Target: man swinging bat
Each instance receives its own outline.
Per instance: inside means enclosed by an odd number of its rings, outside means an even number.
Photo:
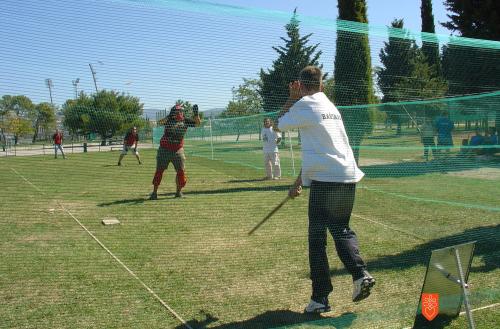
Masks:
[[[193,118],[184,118],[184,110],[182,104],[176,104],[171,110],[167,117],[159,121],[160,124],[165,126],[164,133],[161,139],[157,154],[157,160],[156,171],[153,180],[153,191],[148,199],[153,200],[157,200],[157,191],[162,179],[163,173],[168,167],[170,163],[173,163],[176,173],[176,192],[175,197],[179,198],[183,196],[181,190],[186,185],[187,181],[185,166],[185,156],[183,147],[184,143],[184,137],[187,131],[188,127],[195,127],[201,125],[201,120],[199,116],[197,104],[193,106]]]

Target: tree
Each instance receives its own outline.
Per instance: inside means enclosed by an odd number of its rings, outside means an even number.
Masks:
[[[417,100],[437,98],[441,98],[445,96],[448,88],[447,82],[439,77],[435,77],[433,69],[426,61],[426,57],[420,50],[412,60],[414,68],[410,76],[403,77],[395,86],[393,95],[396,99],[400,100],[404,99],[409,100]]]
[[[449,44],[444,47],[442,58],[443,73],[449,82],[449,95],[459,95],[492,91],[500,89],[500,51],[497,46],[485,47],[464,46],[460,40],[452,39]],[[458,32],[460,36],[464,37],[500,41],[500,1],[496,0],[444,0],[445,7],[453,14],[447,16],[451,19],[441,25],[454,32]],[[500,111],[496,111],[496,121],[500,123]]]
[[[379,55],[383,67],[379,68],[377,72],[378,84],[383,94],[382,102],[395,102],[443,97],[446,94],[448,86],[445,80],[436,74],[434,66],[429,65],[427,56],[418,47],[408,31],[402,29],[404,25],[403,20],[394,20],[389,29],[389,41],[384,46]],[[401,126],[402,122],[410,120],[406,111],[401,107],[387,106],[383,108],[389,118],[397,122],[397,133],[401,134]]]
[[[33,123],[34,132],[32,142],[34,143],[37,139],[40,128],[46,132],[51,129],[55,127],[56,121],[55,110],[52,104],[44,102],[36,105],[34,109],[32,117]]]
[[[262,87],[262,82],[257,79],[249,79],[243,78],[243,84],[239,85],[238,88],[233,88],[232,92],[233,94],[233,100],[229,102],[227,109],[223,112],[221,114],[222,117],[231,117],[240,116],[251,115],[259,113],[262,109],[262,105],[263,101],[259,91]]]
[[[87,95],[82,92],[77,100],[69,100],[63,105],[64,121],[64,125],[73,133],[85,135],[92,133],[97,133],[102,137],[104,145],[108,138],[112,137],[118,132],[122,132],[134,125],[139,126],[143,125],[143,119],[140,118],[143,112],[143,105],[138,98],[127,94],[104,90],[92,95]]]
[[[312,46],[308,46],[309,39],[312,34],[301,37],[299,29],[300,22],[297,17],[297,11],[296,8],[290,21],[285,27],[287,33],[288,39],[282,37],[281,39],[285,42],[285,46],[272,47],[279,55],[277,59],[273,62],[273,67],[265,72],[262,68],[260,72],[260,78],[262,82],[262,86],[259,92],[262,99],[263,107],[265,111],[276,111],[281,109],[288,98],[289,92],[288,86],[291,81],[297,80],[300,72],[303,68],[309,65],[314,65],[322,68],[318,61],[322,53],[321,51],[317,51],[318,44]]]
[[[394,19],[389,29],[389,41],[384,43],[384,48],[381,49],[379,56],[382,66],[377,71],[378,86],[383,94],[382,102],[395,102],[407,99],[405,93],[408,89],[408,85],[403,83],[404,79],[412,76],[416,66],[416,60],[418,49],[414,39],[412,39],[408,31],[403,29],[405,22],[401,19]],[[397,123],[397,134],[401,133],[401,109],[396,107],[388,106],[381,108],[386,112],[389,119]]]
[[[439,44],[437,38],[434,36],[425,35],[423,38],[422,47],[422,51],[428,64],[433,72],[431,72],[434,76],[439,76],[441,72],[440,58],[439,53]],[[434,18],[432,10],[432,0],[422,0],[421,5],[422,32],[430,33],[434,34],[435,32]]]
[[[441,24],[451,31],[459,32],[460,35],[464,37],[500,41],[500,2],[497,0],[444,0],[445,7],[453,14],[447,16],[452,20]]]
[[[28,133],[31,132],[31,119],[34,108],[32,101],[27,96],[21,95],[14,96],[8,95],[4,95],[0,101],[0,113],[4,121],[3,125],[2,134],[4,129],[14,135],[15,144],[17,144],[19,137]]]
[[[359,29],[366,31],[358,32],[354,32],[350,29],[344,28],[345,23],[338,22],[335,60],[334,67],[334,78],[335,82],[334,93],[334,97],[337,105],[357,105],[373,103],[375,99],[373,87],[371,61],[368,40],[367,26],[363,24],[359,24]],[[359,158],[359,146],[364,136],[372,131],[373,126],[370,117],[368,109],[366,108],[346,109],[339,109],[342,115],[346,129],[357,162]],[[339,19],[361,23],[368,23],[365,0],[338,0]]]

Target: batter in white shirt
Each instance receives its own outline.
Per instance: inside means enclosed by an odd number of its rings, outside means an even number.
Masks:
[[[357,165],[339,111],[323,92],[322,73],[320,69],[314,66],[309,66],[301,70],[299,80],[289,83],[289,97],[279,117],[278,129],[284,131],[299,128],[302,144],[302,171],[289,192],[289,196],[293,198],[301,195],[302,185],[310,186],[309,207],[308,211],[309,221],[308,233],[310,276],[312,283],[312,293],[311,300],[304,310],[308,313],[321,313],[330,311],[328,296],[333,290],[326,250],[328,230],[334,239],[338,256],[353,278],[353,291],[352,300],[356,302],[368,297],[376,280],[366,270],[366,265],[360,255],[357,237],[354,231],[350,229],[349,223],[355,197],[355,185],[364,175]]]

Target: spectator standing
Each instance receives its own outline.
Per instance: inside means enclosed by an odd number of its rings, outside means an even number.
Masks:
[[[57,129],[56,130],[53,136],[52,137],[54,144],[55,159],[57,159],[58,154],[58,150],[60,151],[63,157],[63,159],[66,159],[63,148],[63,133]]]
[[[273,124],[270,118],[264,118],[264,126],[261,131],[261,135],[263,143],[263,147],[264,163],[266,171],[266,175],[265,179],[271,180],[272,179],[281,179],[281,173],[279,153],[278,146],[281,141],[282,134],[273,128]]]

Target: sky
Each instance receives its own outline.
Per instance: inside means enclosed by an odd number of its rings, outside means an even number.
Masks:
[[[336,1],[316,0],[313,7],[310,0],[214,0],[209,2],[196,0],[1,0],[0,10],[3,14],[0,24],[0,95],[26,95],[36,103],[51,101],[45,79],[51,79],[53,84],[52,93],[54,105],[59,106],[76,95],[74,82],[78,79],[77,92],[95,93],[95,86],[89,64],[95,70],[97,88],[120,91],[139,97],[149,115],[155,111],[170,108],[178,98],[199,104],[201,110],[225,107],[232,98],[232,89],[242,83],[244,78],[257,78],[261,69],[270,69],[277,54],[272,47],[284,45],[280,38],[286,36],[284,27],[289,21],[294,8],[298,8],[302,36],[311,33],[310,44],[317,44],[323,53],[320,59],[325,71],[332,74],[335,49],[335,20],[338,14]],[[406,28],[420,32],[420,0],[367,0],[369,25],[386,26],[395,18],[404,18]],[[433,2],[436,32],[447,36],[451,33],[438,24],[448,20],[441,0]],[[383,36],[370,36],[372,62],[376,65],[379,51],[385,40]]]

